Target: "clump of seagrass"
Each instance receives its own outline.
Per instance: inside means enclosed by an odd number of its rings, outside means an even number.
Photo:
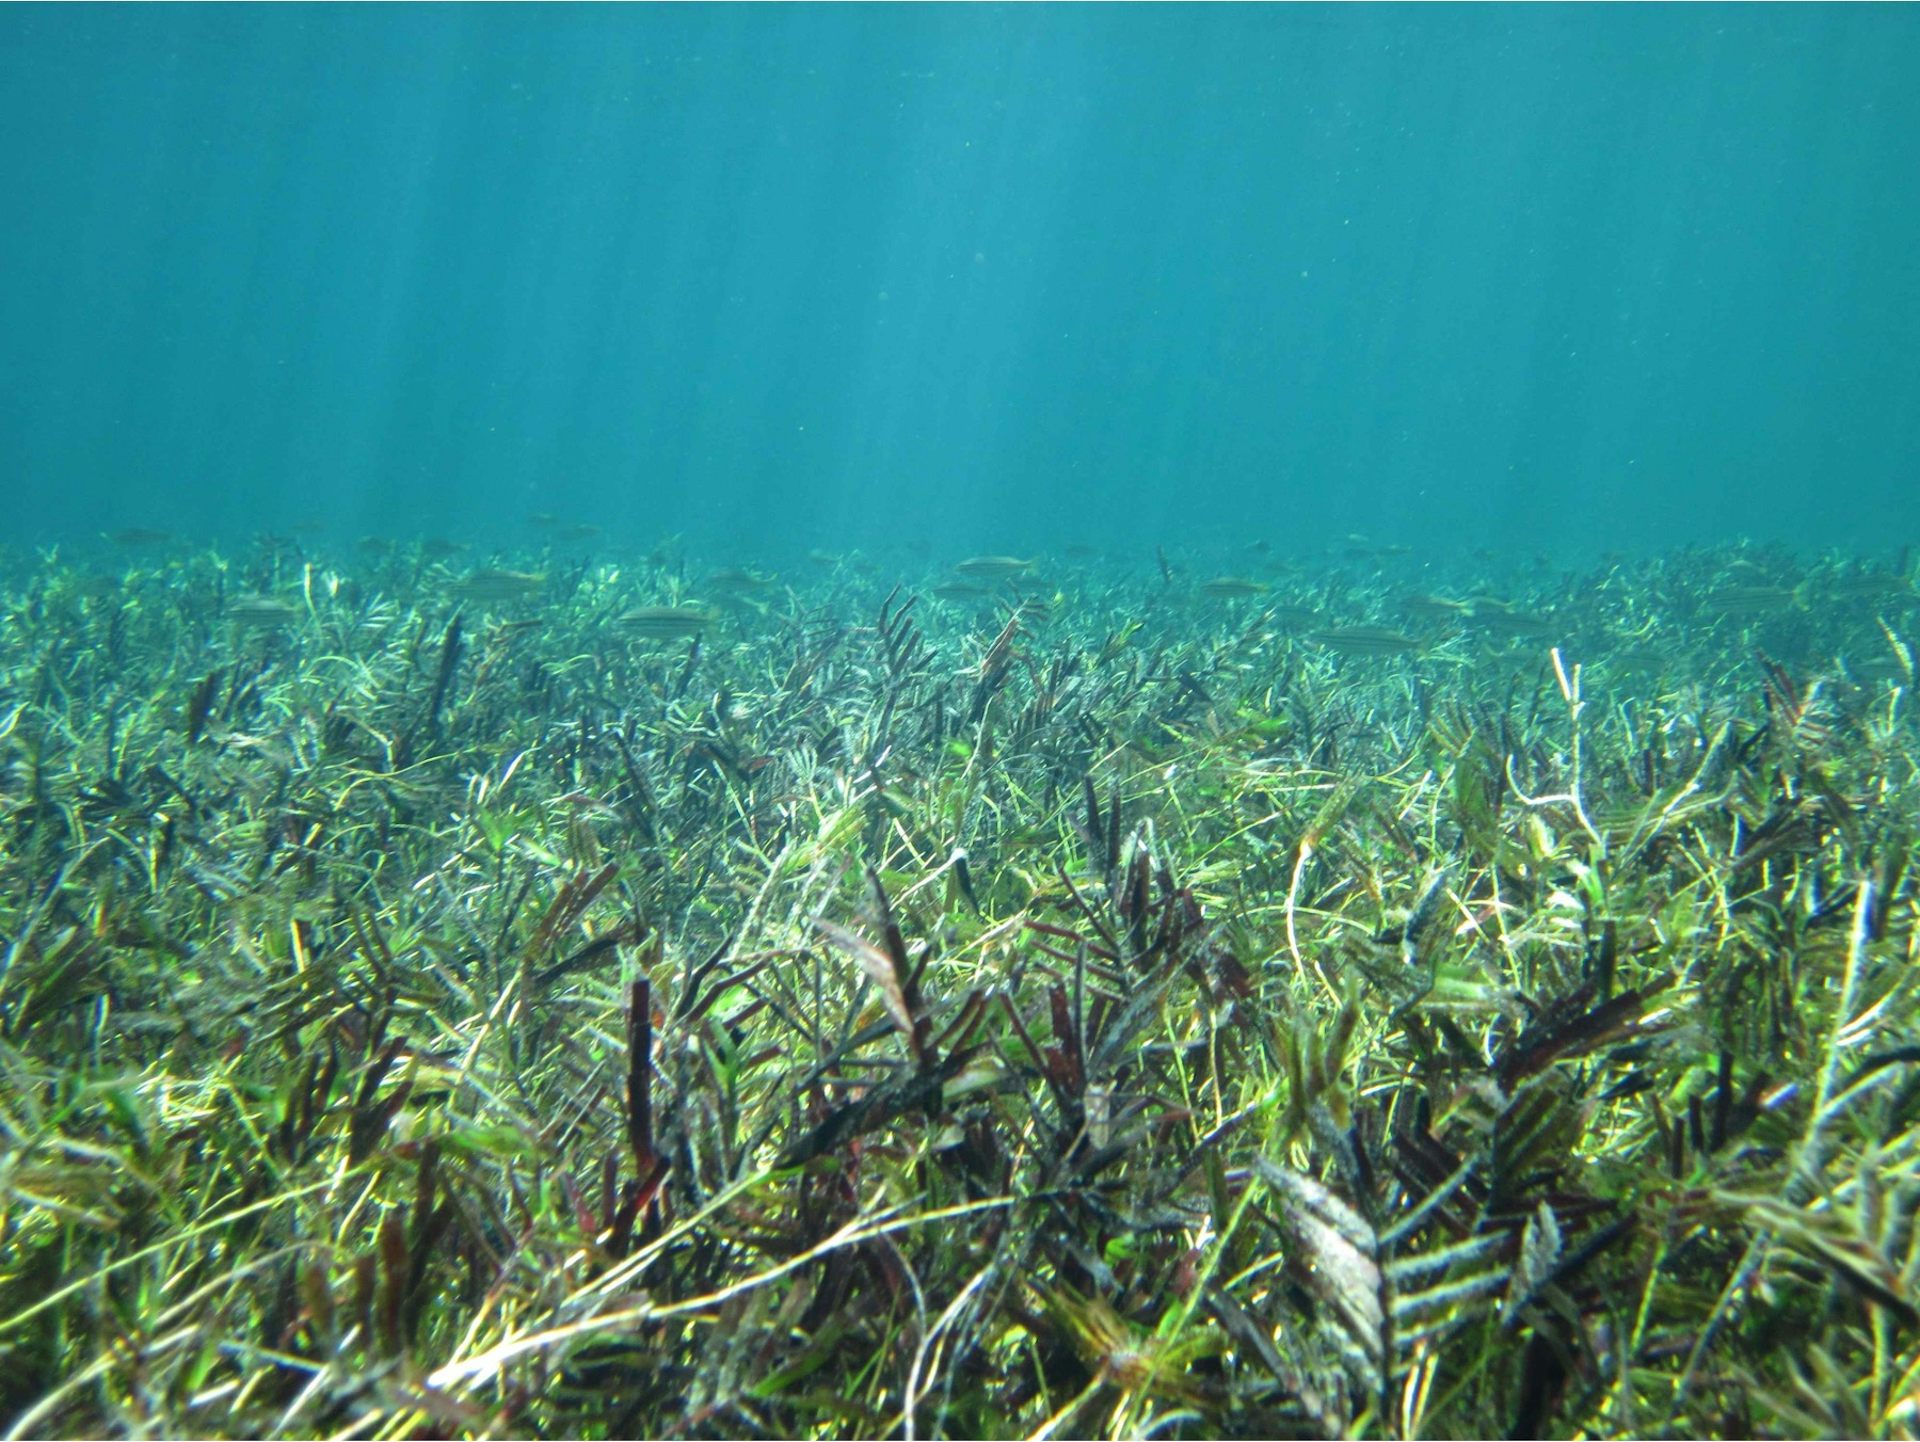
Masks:
[[[1340,541],[1307,566],[1163,541],[1135,564],[1085,555],[949,557],[906,575],[855,553],[803,561],[580,553],[592,536],[551,528],[553,546],[468,556],[450,543],[269,543],[229,556],[150,536],[128,550],[0,560],[0,1403],[9,1433],[259,1435],[1909,1435],[1920,1422],[1920,1044],[1916,1043],[1914,588],[1908,563],[1732,544],[1569,573]]]

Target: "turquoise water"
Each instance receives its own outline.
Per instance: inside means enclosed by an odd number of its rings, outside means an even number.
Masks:
[[[1852,7],[309,8],[290,6],[0,9],[0,465],[13,535],[43,542],[139,525],[219,538],[311,524],[335,535],[439,533],[508,544],[538,511],[601,526],[610,546],[679,531],[747,559],[817,546],[1009,551],[1365,533],[1436,550],[1647,548],[1749,535],[1880,550],[1920,536],[1920,85],[1920,10]]]

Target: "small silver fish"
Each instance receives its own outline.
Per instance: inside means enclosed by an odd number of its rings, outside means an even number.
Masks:
[[[1036,559],[1023,559],[1002,555],[989,555],[969,558],[956,564],[952,569],[960,575],[995,578],[1017,575],[1031,571],[1036,563]]]
[[[1218,598],[1233,598],[1266,594],[1271,588],[1268,584],[1250,578],[1228,575],[1211,578],[1201,583],[1199,590],[1206,596]]]
[[[727,593],[744,594],[763,592],[775,586],[775,578],[757,574],[745,569],[728,567],[712,572],[708,578],[708,585],[714,589]]]
[[[1357,625],[1319,629],[1306,633],[1306,639],[1315,644],[1342,654],[1359,655],[1392,655],[1418,652],[1423,649],[1421,642],[1415,638],[1382,626]]]
[[[538,595],[545,583],[545,574],[486,567],[451,585],[450,592],[458,599],[485,604],[507,603],[527,599]]]
[[[697,607],[652,606],[637,608],[618,617],[620,626],[636,635],[652,639],[677,639],[699,637],[712,627],[717,618],[713,612]]]
[[[299,619],[301,609],[292,602],[280,598],[258,594],[243,594],[232,597],[223,608],[226,617],[249,629],[272,629],[291,625]]]

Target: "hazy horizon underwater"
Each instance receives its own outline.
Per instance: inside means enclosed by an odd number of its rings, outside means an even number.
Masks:
[[[1912,1437],[1920,1427],[1920,483],[1920,8],[1886,5],[26,5],[0,10],[0,1437]]]
[[[14,534],[39,543],[143,526],[235,540],[312,523],[342,541],[370,532],[523,541],[529,513],[558,513],[634,542],[682,531],[736,547],[948,541],[972,550],[1152,538],[1347,534],[1588,554],[1729,538],[1866,546],[1913,529],[1920,140],[1920,22],[1909,7],[462,7],[19,6],[0,19],[1,222],[0,455],[16,495]]]

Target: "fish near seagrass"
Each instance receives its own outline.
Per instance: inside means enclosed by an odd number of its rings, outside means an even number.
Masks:
[[[1806,609],[1805,595],[1800,588],[1768,584],[1740,584],[1723,587],[1708,593],[1703,603],[1718,615],[1728,617],[1748,617],[1779,614]]]
[[[1356,655],[1392,655],[1416,653],[1425,649],[1418,639],[1386,627],[1371,625],[1354,625],[1319,629],[1306,633],[1305,639],[1314,644],[1341,654]]]
[[[545,585],[546,575],[499,568],[487,568],[475,572],[450,586],[448,591],[458,599],[486,604],[515,602],[537,596]]]
[[[1239,598],[1265,594],[1272,589],[1268,584],[1246,577],[1224,575],[1211,578],[1201,583],[1199,589],[1203,595],[1216,598]]]
[[[1445,621],[1456,620],[1473,613],[1472,603],[1429,593],[1413,593],[1402,598],[1401,610],[1408,615],[1422,620]]]
[[[998,578],[1024,574],[1034,569],[1037,560],[1000,555],[989,555],[972,557],[955,564],[952,569],[959,575],[988,578]]]
[[[707,578],[707,586],[726,594],[750,594],[763,592],[773,588],[777,583],[774,577],[761,575],[742,568],[726,567],[713,571]]]
[[[223,608],[223,615],[248,629],[273,629],[294,624],[299,618],[302,609],[290,601],[261,594],[245,594],[232,597]]]
[[[618,623],[631,634],[651,639],[671,640],[703,636],[718,619],[714,613],[703,608],[682,606],[649,606],[628,611],[618,618]]]

